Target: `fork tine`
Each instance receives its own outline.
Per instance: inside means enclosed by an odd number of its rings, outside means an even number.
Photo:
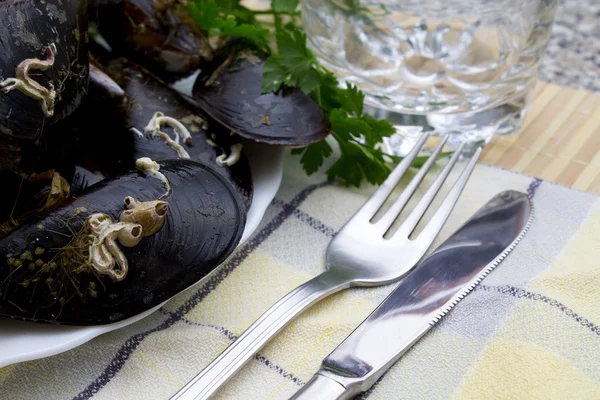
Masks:
[[[389,196],[393,191],[402,177],[420,152],[425,143],[429,137],[429,133],[425,132],[411,150],[390,174],[380,186],[363,205],[355,215],[356,216],[360,216],[370,220],[385,202]]]
[[[437,158],[449,137],[449,135],[445,135],[439,144],[432,153],[426,162],[420,169],[403,191],[381,218],[375,222],[382,234],[387,231],[397,217],[413,195],[419,185],[431,167],[435,162]]]
[[[433,183],[410,214],[404,221],[396,233],[404,237],[408,237],[413,231],[429,207],[456,163],[465,145],[464,141],[455,151],[453,155],[440,174],[438,175]]]
[[[441,229],[453,209],[469,178],[484,147],[480,147],[474,154],[470,161],[464,169],[456,182],[443,201],[441,205],[427,224],[423,230],[415,240],[424,240],[431,243]]]

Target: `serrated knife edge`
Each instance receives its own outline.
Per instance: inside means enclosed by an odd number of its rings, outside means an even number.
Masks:
[[[466,296],[511,253],[529,230],[534,218],[533,202],[523,193],[509,191],[500,193],[491,200],[443,243],[402,282],[392,292],[323,362],[322,367],[305,386],[291,399],[300,400],[336,400],[349,399],[371,387],[407,350],[436,324]],[[507,214],[506,222],[498,217]],[[451,297],[444,301],[444,293]],[[461,285],[463,278],[470,279]]]
[[[435,325],[467,295],[474,290],[475,287],[480,284],[483,279],[490,273],[510,254],[523,238],[528,231],[533,221],[535,210],[533,204],[529,198],[530,214],[527,222],[520,233],[507,248],[483,270],[482,273],[472,280],[462,292],[453,297],[451,304],[439,313],[430,323],[431,328]]]

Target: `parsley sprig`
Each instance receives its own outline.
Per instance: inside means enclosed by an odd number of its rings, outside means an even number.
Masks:
[[[378,120],[363,112],[364,94],[350,83],[341,88],[334,74],[322,67],[307,46],[305,34],[298,28],[297,0],[271,0],[271,9],[264,11],[254,11],[242,6],[238,0],[188,0],[188,12],[197,23],[211,35],[244,37],[271,54],[264,65],[261,89],[263,93],[278,91],[283,85],[297,87],[320,105],[331,125],[331,136],[340,148],[340,156],[327,170],[328,179],[338,179],[345,184],[359,186],[364,179],[373,184],[380,184],[390,172],[382,151],[375,146],[385,137],[391,135],[396,131],[388,121]],[[324,140],[300,149],[293,149],[291,153],[300,155],[300,161],[307,174],[315,173],[334,152],[328,141]],[[264,14],[272,16],[274,29],[268,29],[263,19]],[[271,48],[274,41],[277,49]]]

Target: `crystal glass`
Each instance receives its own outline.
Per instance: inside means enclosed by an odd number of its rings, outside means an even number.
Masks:
[[[549,40],[557,0],[302,0],[302,18],[309,45],[321,62],[341,79],[353,83],[366,93],[366,102],[374,115],[390,119],[398,125],[423,125],[442,133],[452,133],[455,140],[487,140],[493,134],[510,134],[520,128],[537,74],[537,68]]]

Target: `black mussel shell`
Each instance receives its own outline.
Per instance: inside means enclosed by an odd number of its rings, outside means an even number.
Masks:
[[[252,197],[252,179],[249,163],[243,152],[242,139],[194,107],[177,93],[143,68],[122,58],[109,62],[104,70],[110,77],[96,67],[91,67],[89,96],[88,101],[82,108],[81,119],[78,123],[81,130],[80,137],[82,152],[88,160],[80,165],[86,165],[112,175],[120,174],[132,168],[138,158],[149,157],[154,160],[175,159],[179,157],[176,151],[162,139],[146,135],[144,129],[158,111],[178,121],[185,126],[191,135],[191,144],[185,143],[182,139],[180,144],[193,160],[210,166],[236,186],[249,208]],[[233,149],[237,151],[241,146],[242,152],[239,159],[232,165],[219,165],[216,160],[221,155],[229,155]],[[171,127],[166,126],[161,130],[175,138]]]
[[[243,43],[235,42],[220,49],[211,63],[202,66],[202,71],[194,85],[194,99],[205,112],[221,123],[242,136],[255,141],[280,145],[306,145],[323,139],[329,132],[329,126],[321,109],[317,103],[298,89],[286,87],[275,93],[261,94],[261,86],[263,67],[266,57],[264,53]]]
[[[21,140],[14,137],[2,136],[0,133],[0,172],[25,173],[32,172],[38,164],[38,160],[43,157],[46,153],[45,149],[46,145],[45,141],[37,141]],[[0,108],[2,108],[2,103],[0,100]],[[0,91],[0,96],[3,94]]]
[[[125,56],[143,66],[165,81],[171,82],[188,75],[199,66],[199,62],[212,59],[212,50],[205,32],[201,31],[177,1],[167,0],[106,0],[92,2],[90,16],[97,24],[99,32],[116,54]]]
[[[86,91],[88,75],[87,18],[87,1],[75,0],[0,0],[0,137],[4,136],[14,140],[28,140],[39,139],[46,128],[70,115],[79,105]],[[5,154],[0,145],[0,156]]]
[[[230,183],[207,166],[188,160],[173,160],[160,163],[160,170],[171,184],[171,193],[162,199],[169,203],[164,226],[154,234],[145,237],[134,247],[118,246],[130,264],[124,280],[116,281],[85,263],[87,259],[84,246],[77,246],[78,238],[85,220],[90,214],[100,212],[107,214],[114,221],[118,221],[127,196],[132,196],[141,201],[155,200],[165,193],[165,187],[160,180],[140,172],[131,172],[117,178],[104,180],[91,187],[76,198],[71,198],[59,206],[20,226],[0,239],[0,316],[27,320],[66,324],[85,325],[103,324],[122,320],[152,308],[193,284],[213,270],[233,251],[240,240],[245,223],[244,207],[237,192]]]
[[[70,187],[70,194],[73,196],[79,195],[83,191],[89,187],[109,177],[105,175],[100,171],[96,171],[88,169],[80,165],[74,165],[72,177],[69,181]]]
[[[41,172],[26,174],[18,174],[8,171],[0,172],[0,181],[5,194],[0,197],[0,236],[5,232],[18,224],[29,215],[49,206],[69,196],[75,196],[92,185],[107,177],[98,171],[92,171],[80,165],[73,164],[74,161],[56,151],[53,152],[59,156],[60,162],[55,163],[56,169],[51,169]]]
[[[36,179],[32,177],[28,179],[9,172],[2,172],[0,175],[0,182],[2,182],[4,195],[0,197],[0,235],[13,227],[21,217],[29,212],[37,210],[43,207],[47,200],[51,185],[52,176],[50,172]]]
[[[62,120],[58,121],[52,125],[45,127],[43,136],[36,140],[26,140],[0,135],[0,172],[13,173],[26,178],[32,175],[43,173],[52,169],[62,172],[73,167],[76,148],[76,144],[70,128],[72,121],[72,115]]]

